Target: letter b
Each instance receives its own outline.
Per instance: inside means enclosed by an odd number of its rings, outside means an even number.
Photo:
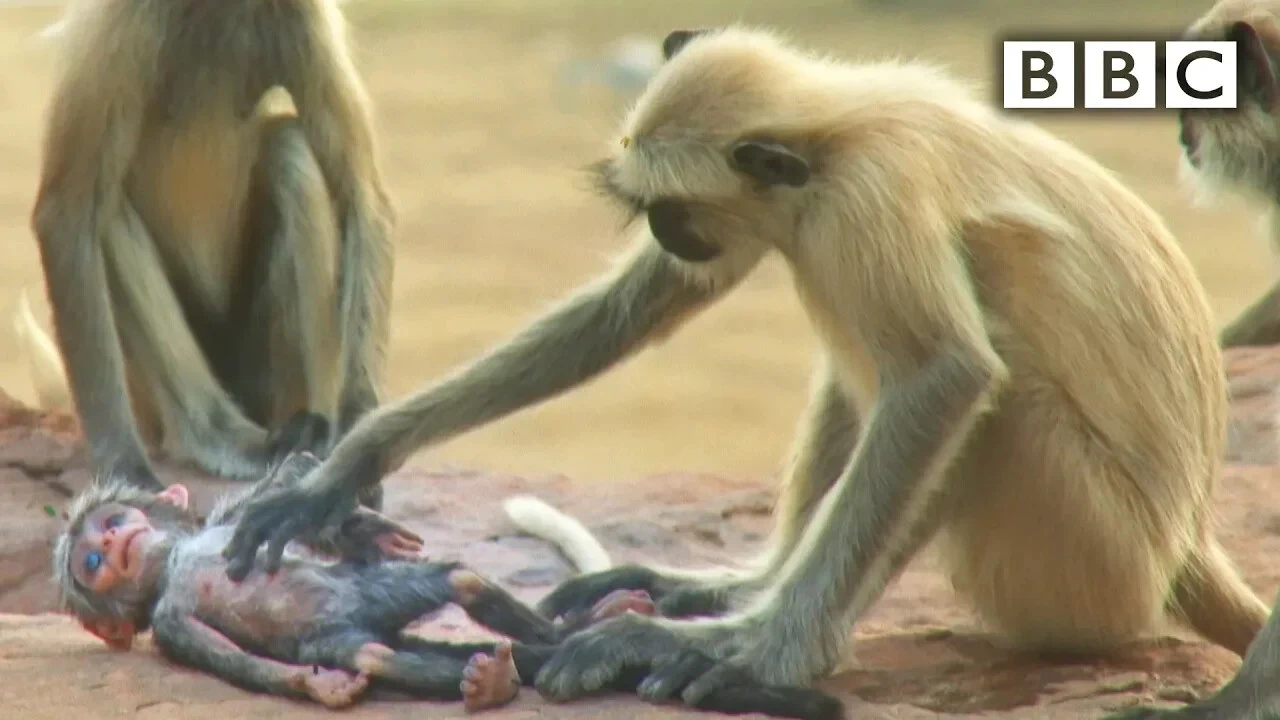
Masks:
[[[1085,45],[1085,108],[1154,109],[1156,105],[1156,43],[1147,41],[1087,41]]]
[[[1069,109],[1075,107],[1075,64],[1074,43],[1067,41],[1007,41],[1002,44],[1003,56],[1003,107],[1007,109]]]

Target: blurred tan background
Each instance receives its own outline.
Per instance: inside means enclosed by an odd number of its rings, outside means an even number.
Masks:
[[[891,0],[353,0],[347,4],[361,67],[377,106],[382,158],[399,214],[388,397],[401,396],[496,343],[601,268],[624,241],[617,212],[591,194],[579,169],[603,153],[628,99],[596,81],[568,82],[624,34],[645,34],[658,43],[667,30],[737,20],[774,25],[817,47],[850,58],[890,55],[934,59],[981,83],[993,76],[995,39],[1005,32],[1029,29],[1179,30],[1210,5],[1204,1]],[[766,477],[778,470],[805,399],[814,340],[776,262],[676,337],[581,390],[418,455],[413,464],[429,467],[446,463],[532,475],[562,473],[583,480],[623,479],[675,469]],[[1274,269],[1258,229],[1257,209],[1235,200],[1210,208],[1196,207],[1177,182],[1176,126],[1171,116],[1159,114],[1142,118],[1106,116],[1039,119],[1115,170],[1167,219],[1201,274],[1221,323],[1265,288]],[[29,402],[35,396],[10,323],[21,290],[28,287],[39,321],[48,323],[38,256],[27,221],[37,178],[40,128],[52,78],[52,46],[36,34],[59,16],[59,5],[17,9],[0,5],[0,321],[0,388]]]

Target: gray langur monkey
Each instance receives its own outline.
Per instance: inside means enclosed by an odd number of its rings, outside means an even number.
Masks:
[[[73,4],[59,30],[64,63],[48,110],[40,182],[32,214],[59,352],[96,473],[129,479],[144,489],[161,488],[144,445],[154,444],[216,476],[255,480],[292,448],[327,454],[331,442],[378,402],[388,331],[394,215],[377,162],[371,103],[351,59],[345,22],[333,0],[98,0]]]
[[[597,690],[629,666],[650,666],[641,695],[694,702],[741,672],[762,683],[810,683],[830,672],[847,649],[851,628],[927,541],[935,537],[954,586],[1010,644],[1032,650],[1094,653],[1155,633],[1170,619],[1241,655],[1265,621],[1267,608],[1241,578],[1213,535],[1210,502],[1224,451],[1227,403],[1224,372],[1207,299],[1190,263],[1158,215],[1097,162],[1033,124],[1004,116],[940,70],[918,63],[846,64],[800,51],[767,31],[733,27],[672,33],[663,44],[667,61],[631,110],[612,155],[595,168],[603,191],[648,223],[619,265],[468,366],[427,388],[369,413],[298,487],[271,492],[250,503],[225,551],[233,578],[247,572],[265,542],[264,568],[273,568],[288,537],[339,522],[354,506],[354,492],[422,446],[438,443],[580,385],[674,331],[739,284],[766,257],[781,258],[822,346],[808,416],[790,461],[769,549],[751,567],[698,572],[630,566],[570,579],[539,604],[551,616],[585,606],[619,586],[647,589],[664,617],[617,617],[569,638],[536,679],[540,692],[563,700]],[[671,652],[695,647],[722,661],[706,673],[665,662]]]
[[[1181,110],[1179,117],[1182,176],[1206,199],[1227,191],[1235,191],[1251,197],[1259,197],[1271,208],[1268,219],[1273,250],[1280,250],[1280,218],[1274,211],[1280,184],[1280,123],[1276,116],[1276,65],[1280,36],[1276,29],[1280,4],[1269,0],[1223,0],[1193,24],[1186,36],[1212,40],[1228,40],[1238,42],[1238,92],[1240,111],[1212,112],[1201,110]],[[1280,281],[1276,281],[1271,288],[1242,311],[1219,333],[1222,347],[1267,346],[1280,343]]]
[[[1236,41],[1238,49],[1238,108],[1234,110],[1183,110],[1179,117],[1182,163],[1186,179],[1208,192],[1234,191],[1253,196],[1262,196],[1269,208],[1273,244],[1280,242],[1280,118],[1280,0],[1222,0],[1189,26],[1186,39]],[[1280,623],[1278,595],[1269,620],[1248,651],[1237,674],[1213,694],[1183,708],[1166,711],[1144,706],[1113,717],[1131,720],[1160,718],[1170,720],[1263,720],[1280,717]],[[1226,329],[1224,345],[1254,345],[1280,342],[1280,283]]]

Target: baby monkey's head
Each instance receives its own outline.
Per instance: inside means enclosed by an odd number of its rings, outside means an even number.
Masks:
[[[78,619],[85,628],[116,649],[130,649],[134,635],[147,629],[152,605],[168,554],[176,539],[199,528],[199,520],[188,506],[188,491],[177,483],[158,493],[143,491],[118,478],[92,484],[74,499],[68,511],[68,526],[55,540],[53,556],[53,575],[64,608]]]
[[[630,112],[611,155],[594,167],[598,187],[633,213],[646,216],[652,235],[666,251],[687,262],[704,263],[747,247],[761,253],[789,233],[791,211],[810,182],[816,152],[814,126],[806,112],[806,96],[816,61],[790,48],[769,33],[730,27],[705,30],[678,30],[669,34],[662,45],[666,61]]]

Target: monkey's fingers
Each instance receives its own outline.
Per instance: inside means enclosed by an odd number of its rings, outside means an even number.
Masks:
[[[714,662],[709,656],[695,650],[682,650],[673,654],[662,657],[652,664],[650,673],[637,688],[637,694],[648,702],[665,703],[675,699],[687,686],[691,682],[713,668]]]
[[[1156,720],[1159,718],[1171,718],[1178,717],[1177,712],[1168,712],[1153,708],[1146,707],[1130,708],[1119,713],[1106,715],[1102,720]]]
[[[277,572],[281,564],[284,551],[288,543],[302,531],[295,522],[287,522],[269,535],[267,543],[267,548],[263,568],[266,573],[273,574]]]
[[[688,678],[688,683],[681,695],[682,699],[691,706],[698,707],[713,693],[737,683],[752,682],[752,678],[745,674],[743,670],[730,660],[718,662],[712,667],[695,678]]]

